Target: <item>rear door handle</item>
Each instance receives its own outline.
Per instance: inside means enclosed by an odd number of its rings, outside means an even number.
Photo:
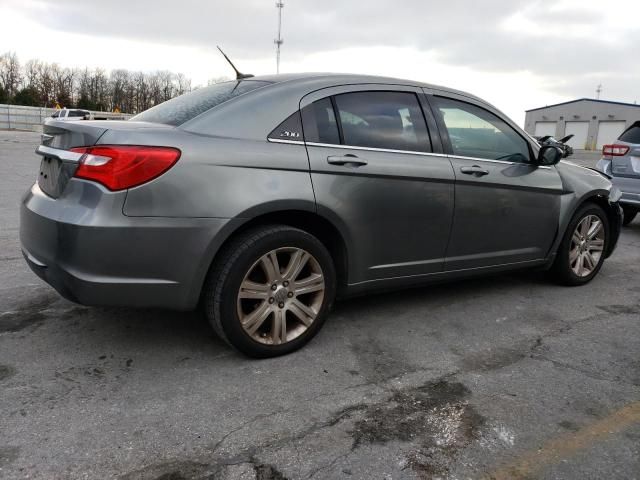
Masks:
[[[329,164],[336,165],[344,166],[357,167],[363,166],[369,163],[365,160],[360,158],[353,154],[346,154],[342,156],[331,156],[327,157],[327,161]]]
[[[470,167],[466,166],[461,167],[460,170],[463,174],[474,175],[479,177],[481,176],[488,175],[489,171],[484,169],[478,165],[474,165]]]

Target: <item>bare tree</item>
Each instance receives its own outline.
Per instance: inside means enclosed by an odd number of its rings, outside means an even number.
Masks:
[[[176,78],[177,88],[176,95],[182,95],[185,93],[190,92],[192,88],[191,85],[191,80],[187,78],[183,73],[177,73]]]
[[[22,80],[22,75],[19,61],[15,53],[4,53],[0,58],[0,84],[9,98],[15,96]]]
[[[0,58],[0,89],[4,98],[14,99],[21,88],[20,99],[35,105],[52,106],[77,107],[95,110],[111,110],[118,109],[123,112],[136,113],[168,100],[174,97],[191,91],[191,80],[181,73],[177,74],[165,70],[153,72],[132,72],[122,69],[113,70],[108,73],[102,69],[72,69],[34,59],[27,62],[21,70],[17,55],[5,52]]]

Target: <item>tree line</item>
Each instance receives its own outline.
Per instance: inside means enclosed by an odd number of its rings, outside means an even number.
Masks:
[[[146,72],[117,69],[108,72],[100,68],[68,68],[38,60],[29,60],[23,66],[15,53],[4,53],[0,58],[0,103],[7,103],[30,106],[79,108],[102,111],[113,111],[118,110],[124,113],[137,113],[191,90],[191,80],[182,74],[165,71]]]

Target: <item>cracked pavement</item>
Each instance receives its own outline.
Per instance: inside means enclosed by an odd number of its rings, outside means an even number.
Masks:
[[[444,478],[639,479],[640,467],[640,219],[623,231],[618,248],[592,284],[572,289],[549,284],[539,272],[518,273],[361,298],[339,303],[315,341],[288,357],[259,361],[245,359],[219,341],[199,314],[149,310],[88,308],[65,301],[29,271],[21,256],[18,238],[18,201],[35,177],[37,134],[0,131],[0,479],[110,478],[136,480],[220,479],[427,479]]]

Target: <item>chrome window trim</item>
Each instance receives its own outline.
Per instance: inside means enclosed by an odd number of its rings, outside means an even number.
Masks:
[[[300,145],[304,145],[304,141],[294,140],[281,139],[267,138],[268,142],[275,143],[289,144]]]
[[[431,156],[451,158],[476,161],[510,165],[526,165],[535,166],[534,164],[522,162],[513,162],[498,160],[487,159],[476,157],[469,157],[456,155],[452,155],[430,152],[422,152],[390,149],[367,147],[336,144],[329,144],[313,142],[306,142],[306,146],[315,146],[328,148],[345,149],[380,152],[406,154],[424,156]],[[305,145],[305,142],[301,141],[277,139],[268,138],[268,142],[301,145]],[[538,168],[545,169],[552,169],[548,166],[537,165]]]
[[[42,156],[54,157],[62,161],[78,163],[84,154],[61,149],[54,148],[42,145],[39,145],[36,150],[35,153]]]
[[[328,144],[312,142],[306,142],[307,145],[312,146],[331,148],[349,149],[366,151],[370,151],[392,153],[409,154],[413,155],[432,156],[432,155],[441,156],[430,152],[423,152],[403,150],[388,149],[380,148],[357,146],[332,144]]]
[[[551,169],[551,167],[542,165],[536,165],[532,163],[522,162],[512,162],[500,160],[487,159],[476,157],[471,157],[455,155],[448,155],[449,158],[477,161],[484,162],[503,164],[510,165],[524,165],[535,166],[541,169]]]
[[[522,162],[514,162],[502,160],[487,159],[478,157],[470,157],[458,155],[449,155],[450,158],[454,158],[466,160],[480,161],[494,163],[507,164],[511,165],[516,164],[526,164],[528,163]]]

